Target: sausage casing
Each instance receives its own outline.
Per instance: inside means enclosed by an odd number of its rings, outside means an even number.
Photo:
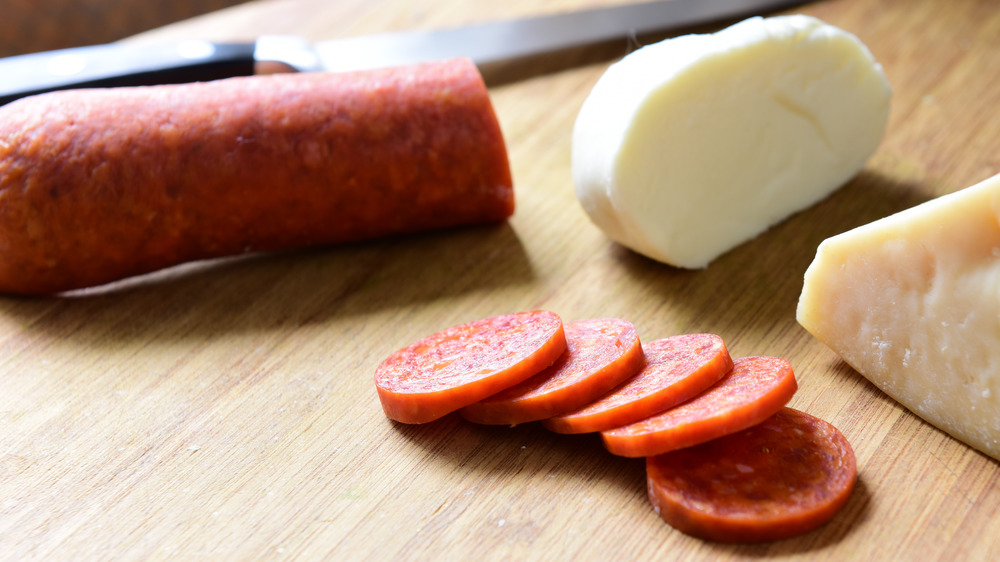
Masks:
[[[258,76],[180,85],[68,91],[29,97],[0,108],[0,292],[23,294],[47,294],[97,285],[189,261],[255,251],[291,249],[502,220],[513,213],[514,197],[505,145],[489,96],[476,67],[465,58],[409,66],[343,74],[322,73]]]

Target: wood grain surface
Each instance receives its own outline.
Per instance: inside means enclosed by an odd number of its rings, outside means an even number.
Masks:
[[[519,207],[507,224],[291,253],[245,257],[184,266],[97,290],[46,299],[0,298],[0,559],[94,559],[569,560],[711,560],[776,558],[819,560],[984,560],[1000,558],[1000,466],[899,407],[798,326],[793,316],[805,269],[824,238],[1000,173],[1000,4],[995,0],[829,0],[798,8],[859,35],[883,65],[895,92],[886,140],[863,172],[826,200],[728,253],[702,271],[684,271],[653,262],[613,244],[589,222],[576,200],[570,176],[570,132],[580,104],[610,61],[603,60],[491,89],[508,145]],[[553,435],[534,423],[513,428],[476,426],[455,416],[417,427],[392,423],[381,412],[372,380],[375,368],[389,353],[431,332],[475,318],[534,308],[549,308],[568,320],[598,316],[629,318],[647,341],[683,332],[714,332],[724,337],[734,355],[777,354],[792,360],[801,387],[790,405],[835,423],[854,445],[860,472],[857,488],[844,510],[823,528],[798,538],[761,545],[722,545],[690,538],[662,523],[646,501],[643,460],[617,458],[605,452],[596,436]],[[261,0],[148,33],[132,41],[156,41],[183,37],[248,38],[261,33],[294,32],[315,40],[395,29],[434,27],[598,5],[592,1]]]
[[[13,56],[37,51],[81,46],[119,40],[127,36],[191,17],[238,4],[243,0],[4,0],[0,22],[0,56]]]

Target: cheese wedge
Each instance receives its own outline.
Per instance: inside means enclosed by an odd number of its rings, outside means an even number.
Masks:
[[[577,115],[572,138],[572,174],[578,200],[593,222],[612,239],[651,258],[683,268],[701,268],[726,251],[754,237],[791,214],[820,201],[858,172],[880,143],[888,118],[891,90],[879,64],[857,37],[812,17],[797,15],[749,19],[714,34],[682,36],[641,48],[610,67],[593,88]]]
[[[958,439],[996,459],[1000,459],[1000,174],[983,182],[825,240],[806,272],[797,311],[797,321],[869,380],[915,414]]]

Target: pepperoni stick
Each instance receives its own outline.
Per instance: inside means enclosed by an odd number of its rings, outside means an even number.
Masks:
[[[454,60],[344,74],[312,73],[257,76],[181,85],[63,91],[26,98],[0,107],[0,293],[46,294],[101,284],[188,261],[255,251],[274,251],[503,220],[513,213],[513,191],[504,141],[485,86],[471,60]]]
[[[696,446],[646,458],[648,495],[655,511],[669,524],[685,533],[701,538],[725,542],[756,542],[783,539],[813,530],[831,519],[846,503],[855,484],[857,471],[855,455],[849,443],[839,431],[829,423],[791,408],[784,408],[760,424],[740,432]]]
[[[392,354],[376,369],[375,384],[384,411],[390,419],[406,423],[426,423],[487,397],[529,378],[555,362],[566,349],[565,335],[560,317],[549,311],[530,311],[487,318],[452,327],[427,337]]]
[[[733,364],[722,338],[712,334],[688,334],[643,343],[646,364],[638,375],[595,402],[578,410],[545,420],[544,427],[559,433],[582,433],[600,431],[626,425],[646,418],[689,399],[718,381],[731,369]]]
[[[787,360],[773,357],[746,357],[735,360],[733,369],[727,376],[706,391],[691,400],[657,415],[626,426],[604,431],[601,434],[606,448],[613,454],[629,457],[642,457],[655,455],[698,444],[742,430],[761,422],[782,408],[798,389],[792,368]]]
[[[549,368],[527,380],[486,399],[463,408],[460,415],[474,423],[515,425],[543,419],[583,406],[606,393],[626,379],[635,375],[644,364],[643,351],[635,328],[630,322],[612,317],[568,322],[564,326],[568,350]]]

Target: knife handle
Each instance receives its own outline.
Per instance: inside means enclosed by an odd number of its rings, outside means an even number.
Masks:
[[[0,105],[31,95],[48,91],[87,87],[105,87],[162,84],[210,80],[228,77],[254,74],[256,43],[213,43],[205,41],[192,40],[168,45],[130,45],[122,43],[72,48],[17,56],[0,59]]]

